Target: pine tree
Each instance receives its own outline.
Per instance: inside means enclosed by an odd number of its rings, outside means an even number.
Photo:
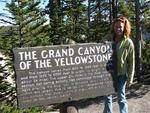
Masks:
[[[95,0],[91,1],[91,15],[90,13],[91,17],[90,28],[90,33],[89,31],[90,37],[88,37],[92,39],[89,39],[93,42],[100,42],[104,39],[103,37],[108,34],[108,33],[110,30],[110,15],[109,17],[110,11],[109,13],[110,9],[110,5],[109,1],[104,0],[100,1],[98,0],[94,1]]]
[[[33,46],[49,44],[46,42],[50,42],[49,43],[51,42],[47,41],[48,39],[48,33],[44,31],[48,31],[48,23],[47,25],[45,24],[47,20],[46,18],[42,17],[41,13],[40,13],[42,9],[41,10],[39,6],[40,2],[38,0],[30,1],[30,3],[28,0],[24,1],[21,1],[13,2],[7,5],[9,8],[9,10],[15,18],[15,22],[17,30],[17,36],[16,36],[19,42],[18,43],[20,47],[24,47]]]
[[[149,22],[150,16],[150,7],[149,9],[150,5],[150,1],[146,1],[148,2],[144,2],[144,3],[141,7],[141,19],[142,17],[141,21],[141,25],[143,34],[148,34],[149,32],[150,34],[150,20]],[[142,51],[142,68],[143,68],[142,70],[144,74],[148,74],[150,73],[149,69],[150,71],[150,58],[149,60],[150,54],[150,40],[145,40],[144,43]],[[144,35],[143,36],[143,40],[145,39]]]
[[[87,38],[86,40],[87,32],[87,27],[88,23],[87,25],[88,20],[87,19],[86,6],[87,5],[83,4],[84,0],[66,0],[67,4],[66,8],[67,7],[66,11],[65,9],[65,14],[64,23],[65,21],[66,34],[64,34],[65,37],[70,38],[76,41],[77,42],[86,42]]]
[[[11,17],[9,16],[5,16],[5,18],[7,17],[10,19],[1,19],[2,22],[9,24],[9,26],[5,27],[2,26],[0,37],[0,48],[2,52],[6,57],[6,59],[0,59],[6,62],[5,66],[0,66],[0,70],[4,75],[5,68],[7,65],[9,69],[9,71],[8,76],[12,76],[14,81],[15,80],[13,64],[13,54],[12,49],[14,48],[40,46],[49,45],[51,44],[50,40],[49,35],[51,33],[49,30],[49,24],[46,24],[47,21],[48,20],[41,15],[42,10],[39,5],[41,3],[37,0],[31,0],[33,1],[25,0],[21,0],[23,1],[17,0],[11,0],[11,2],[6,5],[8,12],[11,13]],[[0,86],[1,88],[0,93],[2,104],[0,104],[0,110],[2,113],[13,112],[17,112],[21,111],[16,107],[16,101],[17,103],[16,97],[15,86],[12,87],[12,86],[6,82],[4,77],[3,75],[1,76],[0,77]],[[33,109],[29,110],[35,112],[37,113],[37,110],[32,110]]]
[[[52,44],[56,45],[59,44],[59,41],[61,37],[60,33],[61,31],[61,17],[60,19],[61,15],[61,9],[60,11],[61,7],[60,4],[60,0],[49,0],[49,2],[47,6],[46,5],[45,13],[49,15],[49,18],[50,22],[49,23],[51,27],[50,32],[51,30],[51,34],[49,36],[52,43]]]
[[[126,16],[129,20],[131,24],[132,28],[131,36],[134,40],[136,33],[135,35],[136,29],[136,28],[135,24],[136,26],[135,21],[135,6],[134,8],[135,5],[134,0],[129,1],[127,2],[123,0],[120,0],[119,4],[118,2],[118,15],[122,15]]]
[[[71,39],[77,42],[81,42],[84,41],[80,38],[84,35],[86,35],[87,32],[85,27],[87,27],[87,18],[85,17],[86,13],[86,8],[84,4],[82,3],[86,0],[75,0],[77,1],[71,0],[50,0],[48,6],[47,6],[49,10],[48,10],[47,14],[49,14],[50,20],[51,32],[53,33],[50,35],[51,41],[52,39],[53,44],[61,44],[66,39]],[[55,6],[57,7],[54,7]]]

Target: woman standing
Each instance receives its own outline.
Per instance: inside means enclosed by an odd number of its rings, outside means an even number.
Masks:
[[[116,56],[117,62],[117,71],[116,76],[117,88],[117,92],[118,102],[120,110],[120,113],[128,113],[128,106],[126,98],[125,93],[126,84],[131,85],[133,81],[134,72],[135,64],[135,56],[134,45],[132,41],[129,36],[130,36],[131,28],[130,23],[126,17],[122,16],[120,16],[114,21],[112,26],[113,28],[114,35],[115,47],[117,58]],[[113,113],[112,108],[112,95],[110,95],[105,97],[105,104],[104,113]]]

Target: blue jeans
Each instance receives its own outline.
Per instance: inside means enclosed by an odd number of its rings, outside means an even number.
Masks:
[[[118,98],[118,102],[120,110],[120,113],[128,113],[128,106],[127,101],[125,95],[125,91],[127,80],[127,76],[125,75],[121,75],[123,76],[118,76],[117,79],[116,83],[117,81],[117,90],[118,88],[117,92],[118,96],[117,94]],[[112,95],[107,95],[109,96],[105,96],[105,104],[104,113],[113,113],[112,108]]]

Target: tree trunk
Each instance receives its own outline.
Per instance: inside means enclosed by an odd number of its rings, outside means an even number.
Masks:
[[[109,0],[109,13],[111,14],[109,14],[110,26],[112,23],[112,4],[111,0]]]
[[[136,60],[135,65],[135,73],[137,77],[138,83],[142,82],[141,77],[141,32],[140,17],[140,5],[139,0],[135,0],[135,4],[136,18],[136,38],[135,42],[136,40],[135,44],[136,42],[135,49],[135,62]]]
[[[88,22],[87,35],[88,39],[87,37],[88,41],[88,43],[91,39],[90,32],[91,22],[90,18],[91,12],[91,8],[90,10],[91,4],[91,0],[88,0]]]
[[[112,20],[113,19],[117,18],[117,4],[118,0],[112,0],[112,18],[113,16]]]

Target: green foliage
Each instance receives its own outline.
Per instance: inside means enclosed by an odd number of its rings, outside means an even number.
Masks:
[[[127,2],[124,0],[120,0],[118,7],[118,14],[124,15],[125,16],[131,19],[133,19],[134,15],[135,17],[135,11],[134,2],[135,1],[131,0]]]
[[[92,17],[91,21],[92,20],[90,24],[90,28],[89,33],[91,40],[89,41],[96,42],[102,42],[100,41],[104,39],[102,38],[108,34],[110,30],[110,26],[109,13],[110,13],[109,10],[110,9],[109,2],[104,0],[100,1],[97,1],[96,4],[94,0],[92,3],[91,8],[94,9],[91,16],[92,16]]]
[[[6,5],[7,10],[11,13],[11,17],[7,16],[4,18],[8,17],[10,21],[3,21],[10,24],[9,26],[1,26],[0,33],[0,49],[3,51],[0,51],[1,52],[5,55],[6,59],[2,59],[2,61],[6,61],[4,66],[0,65],[0,69],[2,73],[0,76],[0,95],[1,99],[0,100],[2,103],[0,104],[1,108],[1,113],[30,113],[38,113],[36,109],[22,110],[18,109],[16,106],[16,101],[17,103],[16,97],[16,93],[15,86],[12,86],[7,79],[8,77],[12,77],[13,81],[15,80],[14,70],[13,65],[13,51],[12,53],[13,48],[27,47],[40,46],[50,45],[51,44],[50,40],[49,35],[52,32],[47,32],[50,28],[49,24],[46,24],[47,20],[45,17],[41,16],[41,12],[42,10],[39,6],[39,2],[36,0],[32,1],[28,1],[12,0],[11,2]],[[8,72],[8,76],[4,76],[5,67],[7,67]]]
[[[23,109],[19,109],[17,106],[13,105],[13,106],[5,102],[1,102],[3,103],[0,103],[0,112],[3,113],[42,113],[41,110],[41,108],[35,107],[37,108]]]
[[[19,111],[20,110],[15,107],[9,105],[3,102],[3,103],[0,104],[0,112],[3,113],[18,113]]]
[[[149,49],[150,45],[150,41],[146,41],[145,48],[143,48],[143,57],[144,55],[143,59],[143,63],[144,63],[147,64],[145,63],[150,64],[150,57],[149,59],[150,55],[150,47]]]
[[[150,20],[149,22],[150,16],[150,9],[148,4],[150,4],[150,1],[146,2],[142,5],[140,10],[141,14],[141,25],[143,34],[145,34],[150,33]],[[148,74],[150,73],[149,69],[150,71],[150,58],[149,60],[150,56],[150,40],[145,40],[145,42],[144,46],[142,50],[142,58],[143,72],[146,72],[144,73]],[[142,38],[144,38],[143,36]]]
[[[135,19],[135,5],[134,7],[135,3],[134,2],[136,1],[132,0],[131,0],[127,2],[123,0],[120,0],[118,7],[118,15],[122,15],[126,16],[129,20],[131,24],[132,31],[131,32],[131,37],[134,38],[135,38],[135,35],[136,29],[135,26],[136,28],[135,24],[136,26]]]
[[[150,32],[150,23],[149,18],[150,20],[150,0],[149,2],[145,2],[145,5],[144,3],[142,7],[141,5],[141,14],[142,12],[141,17],[142,15],[141,19],[142,17],[142,23],[141,21],[142,28],[144,33],[149,32]]]
[[[70,38],[76,41],[77,42],[83,42],[82,35],[86,35],[87,33],[87,17],[84,15],[86,10],[86,6],[82,3],[84,2],[79,0],[75,1],[71,0],[67,0],[68,5],[66,10],[65,12],[66,18],[65,16],[64,22],[66,30],[66,34],[64,34],[65,37]]]
[[[10,13],[11,11],[12,16],[15,17],[15,23],[14,21],[16,28],[15,26],[16,31],[12,33],[16,34],[12,37],[17,43],[18,44],[14,44],[20,47],[24,47],[44,45],[48,45],[50,44],[49,40],[49,36],[47,32],[44,31],[48,31],[50,27],[49,26],[48,24],[44,24],[47,22],[47,19],[41,16],[41,12],[42,10],[39,6],[40,2],[36,1],[35,2],[31,1],[30,2],[26,1],[15,1],[17,2],[12,2],[9,4],[7,4],[7,6]],[[11,28],[14,29],[14,28],[15,27]],[[48,39],[47,40],[47,41],[44,40]],[[44,38],[46,39],[41,39]]]
[[[52,32],[50,36],[51,40],[53,43],[54,44],[58,44],[62,43],[62,40],[67,38],[72,39],[77,42],[82,42],[81,36],[87,34],[87,17],[85,15],[86,11],[86,7],[83,3],[83,1],[79,0],[73,1],[75,0],[65,0],[67,1],[62,1],[63,6],[61,7],[56,7],[52,10],[53,9],[49,8],[50,10],[50,18],[51,32]],[[50,7],[55,6],[53,5],[58,6],[58,4],[53,4],[52,0],[50,3],[52,5],[48,7]]]

